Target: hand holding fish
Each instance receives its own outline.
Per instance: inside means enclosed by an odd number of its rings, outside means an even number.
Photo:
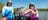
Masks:
[[[36,13],[33,11],[35,10],[30,9],[29,13],[30,12],[32,14]]]

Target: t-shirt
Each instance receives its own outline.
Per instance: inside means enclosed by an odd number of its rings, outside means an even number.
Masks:
[[[14,16],[14,12],[12,7],[10,7],[4,6],[2,10],[2,17],[5,16],[7,18],[13,18]]]

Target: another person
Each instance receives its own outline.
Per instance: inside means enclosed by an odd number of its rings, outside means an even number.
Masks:
[[[21,8],[17,8],[17,12],[15,14],[15,20],[20,20],[20,16]]]
[[[39,17],[38,10],[36,10],[34,4],[30,4],[29,7],[28,13],[27,11],[25,15],[24,13],[24,16],[30,13],[30,20],[39,20]]]
[[[14,11],[12,7],[12,2],[7,2],[7,6],[4,6],[2,10],[2,20],[14,20]]]
[[[36,10],[34,4],[30,4],[29,7],[30,10],[31,8],[31,11],[30,14],[31,12],[30,16],[30,20],[39,20],[38,10]]]
[[[25,20],[21,18],[23,18],[22,13],[23,15],[22,10],[24,8],[17,8],[17,12],[15,14],[15,18],[16,16],[15,20]]]
[[[23,17],[24,9],[25,8],[21,8],[20,16],[20,20],[24,20],[24,15]]]

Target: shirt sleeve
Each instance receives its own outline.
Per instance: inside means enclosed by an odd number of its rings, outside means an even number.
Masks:
[[[37,9],[36,13],[37,13],[36,17],[39,17],[39,14]]]
[[[12,7],[12,13],[14,13],[14,9]]]
[[[38,13],[38,10],[36,10],[36,13]]]
[[[5,8],[3,8],[2,11],[2,17],[6,16],[5,15]]]

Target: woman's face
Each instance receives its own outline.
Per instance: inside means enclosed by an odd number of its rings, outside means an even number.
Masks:
[[[34,9],[33,5],[32,7],[31,5],[30,9]]]
[[[8,3],[8,6],[12,6],[12,4],[10,3]]]

